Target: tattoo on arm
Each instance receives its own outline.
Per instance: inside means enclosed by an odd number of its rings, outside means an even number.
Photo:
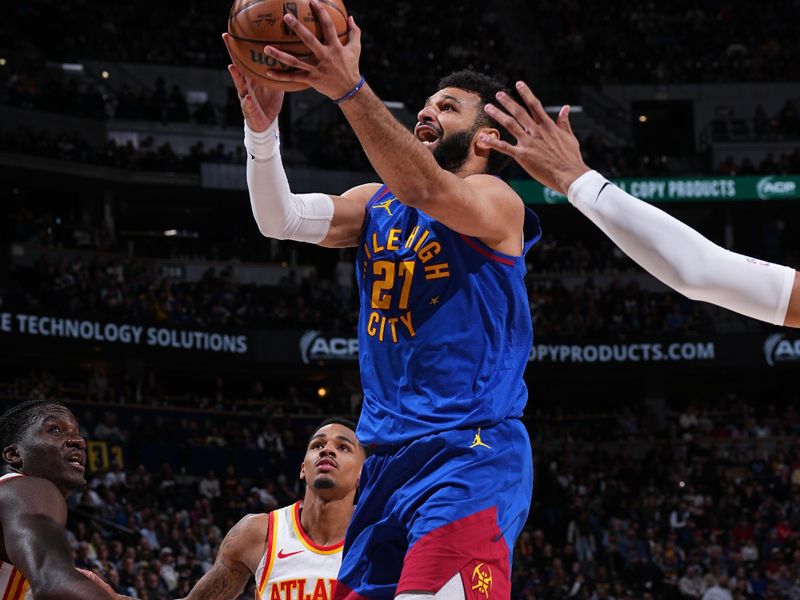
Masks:
[[[250,578],[250,574],[232,569],[223,563],[218,561],[211,570],[202,577],[194,587],[186,600],[234,600],[242,594]]]
[[[239,554],[241,550],[241,539],[244,528],[238,524],[230,530],[221,543],[215,563],[211,570],[200,579],[185,600],[236,600],[243,592],[251,576],[250,572],[242,562]]]

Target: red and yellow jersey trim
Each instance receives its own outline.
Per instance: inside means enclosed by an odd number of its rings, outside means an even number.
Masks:
[[[318,554],[332,554],[343,551],[344,539],[336,544],[328,546],[320,546],[313,541],[303,529],[300,517],[300,511],[303,503],[299,501],[294,504],[292,511],[292,525],[298,538],[307,549]]]
[[[276,515],[277,511],[271,511],[268,516],[268,528],[267,541],[265,553],[267,557],[263,571],[256,592],[256,600],[262,598],[270,576],[273,567],[275,556],[275,552],[276,520]]]
[[[21,572],[17,568],[12,566],[11,574],[5,589],[1,600],[22,600],[26,595],[30,585]],[[0,561],[0,567],[2,567],[4,563]]]

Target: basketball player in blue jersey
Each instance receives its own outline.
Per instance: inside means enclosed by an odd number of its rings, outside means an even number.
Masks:
[[[508,185],[494,175],[504,163],[478,136],[504,137],[504,128],[483,113],[483,107],[502,86],[487,76],[462,71],[445,78],[420,111],[413,135],[394,119],[359,73],[360,29],[349,19],[349,41],[342,46],[326,13],[311,2],[325,35],[321,43],[290,14],[283,18],[317,57],[312,66],[267,46],[265,52],[298,71],[272,74],[276,81],[303,81],[337,102],[383,182],[359,186],[339,196],[291,193],[281,164],[276,127],[282,94],[256,85],[230,66],[245,118],[245,142],[248,152],[247,177],[253,212],[263,235],[336,247],[356,246],[360,300],[359,345],[364,402],[357,433],[362,443],[373,448],[362,473],[361,496],[346,537],[345,552],[335,597],[341,599],[507,598],[510,593],[511,550],[530,508],[533,475],[530,441],[520,419],[528,394],[522,377],[532,344],[532,326],[524,282],[526,253],[541,235],[537,218]]]
[[[0,415],[0,449],[3,458],[0,468],[0,598],[7,600],[107,600],[112,597],[110,588],[92,582],[87,577],[98,579],[89,571],[82,575],[75,569],[66,533],[67,505],[65,499],[70,493],[85,487],[85,441],[81,438],[75,417],[67,407],[57,402],[46,400],[35,400],[19,404]]]
[[[632,196],[610,182],[583,163],[578,142],[569,124],[569,106],[563,106],[555,123],[546,113],[541,103],[522,81],[516,85],[525,103],[526,109],[503,93],[495,98],[508,112],[504,112],[491,103],[485,108],[487,114],[503,123],[517,140],[514,144],[488,137],[483,141],[491,147],[513,158],[532,176],[548,187],[561,192],[631,258],[664,283],[693,300],[709,302],[743,315],[778,325],[800,327],[800,275],[792,268],[755,259],[729,251],[714,244],[697,232],[659,209]]]

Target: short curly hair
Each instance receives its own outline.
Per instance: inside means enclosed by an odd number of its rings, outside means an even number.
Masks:
[[[67,406],[58,401],[52,400],[35,399],[23,402],[12,407],[0,415],[0,451],[13,444],[19,442],[25,430],[30,427],[41,413],[41,409],[46,406],[56,406],[69,410]]]

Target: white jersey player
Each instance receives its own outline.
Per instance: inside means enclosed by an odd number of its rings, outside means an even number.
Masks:
[[[356,491],[365,453],[355,435],[355,424],[342,419],[330,419],[323,422],[310,438],[299,475],[307,485],[302,501],[266,514],[247,515],[229,531],[221,543],[214,566],[197,583],[185,600],[234,600],[242,594],[251,577],[255,576],[258,600],[330,600],[341,561],[345,533],[352,516]]]
[[[266,549],[256,572],[257,592],[257,600],[330,600],[341,563],[344,539],[328,546],[317,544],[305,530],[302,524],[302,503],[298,502],[292,505],[269,513],[269,531]]]

